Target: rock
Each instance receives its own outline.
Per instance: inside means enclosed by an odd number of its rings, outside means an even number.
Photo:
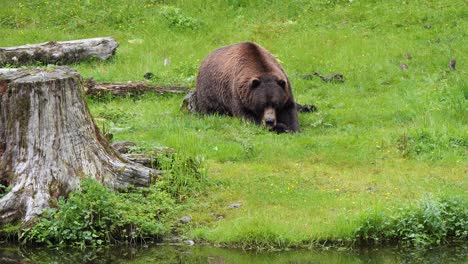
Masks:
[[[191,222],[192,218],[189,216],[184,216],[180,218],[179,221],[180,222],[184,224],[186,224],[190,222]]]
[[[163,61],[164,68],[165,67],[167,67],[170,63],[171,62],[169,58],[165,58]]]
[[[233,203],[228,206],[229,209],[233,209],[240,208],[241,207],[241,203]]]
[[[192,246],[196,243],[192,240],[187,240],[183,242],[185,243],[185,244],[189,246]]]
[[[405,71],[408,70],[408,65],[403,63],[404,64],[400,64],[400,68]]]
[[[217,215],[216,218],[216,220],[220,220],[224,219],[224,216],[222,215]]]
[[[130,152],[131,148],[136,147],[136,143],[127,141],[122,141],[124,142],[118,142],[111,144],[112,147],[120,153],[125,154]]]

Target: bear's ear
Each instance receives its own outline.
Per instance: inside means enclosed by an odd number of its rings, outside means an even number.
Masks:
[[[253,89],[259,86],[261,82],[259,79],[253,79],[251,83],[251,88]]]
[[[277,81],[278,85],[282,87],[284,90],[286,86],[286,82],[283,80],[281,79]]]

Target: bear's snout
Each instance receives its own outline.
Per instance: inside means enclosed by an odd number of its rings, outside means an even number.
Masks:
[[[276,112],[274,108],[272,107],[269,107],[265,108],[262,120],[263,125],[266,127],[270,128],[270,129],[275,127],[276,125]]]

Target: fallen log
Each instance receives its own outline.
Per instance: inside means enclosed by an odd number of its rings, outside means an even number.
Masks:
[[[148,92],[153,92],[161,94],[171,93],[182,94],[189,92],[189,88],[180,86],[165,86],[155,85],[145,82],[133,82],[119,83],[95,82],[92,78],[88,78],[90,79],[85,80],[84,85],[85,92],[87,95],[98,96],[109,94],[116,96],[139,95]]]
[[[56,42],[57,41],[52,41],[36,44],[30,44],[21,46],[0,48],[0,67],[8,65],[17,66],[35,64],[54,64],[63,65],[83,61],[92,58],[96,58],[102,60],[106,60],[115,54],[118,44],[112,37],[104,37],[102,38],[96,38]]]

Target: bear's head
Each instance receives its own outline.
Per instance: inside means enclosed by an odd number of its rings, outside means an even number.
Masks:
[[[256,76],[248,79],[244,84],[244,96],[241,96],[241,100],[244,108],[248,109],[256,118],[258,123],[261,123],[265,126],[270,129],[274,128],[277,124],[277,113],[291,100],[289,82],[285,77],[268,74],[265,74],[260,76]]]

